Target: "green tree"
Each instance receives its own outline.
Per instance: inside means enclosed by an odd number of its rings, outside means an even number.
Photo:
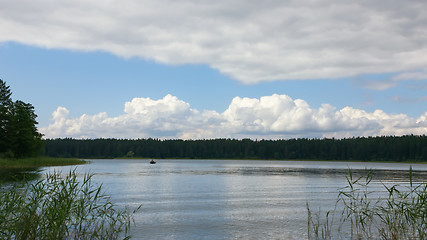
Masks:
[[[37,116],[32,105],[19,100],[12,102],[11,97],[11,92],[9,88],[3,80],[0,80],[0,111],[1,121],[0,152],[0,156],[7,157],[23,157],[34,156],[39,154],[42,144],[41,138],[42,134],[38,133],[36,125],[38,124],[36,120]]]
[[[41,145],[41,134],[37,130],[36,125],[39,123],[35,120],[37,116],[34,111],[34,108],[31,104],[23,102],[19,100],[13,103],[12,114],[9,135],[9,139],[12,145],[12,151],[16,157],[25,157],[38,155]]]
[[[0,79],[0,155],[4,155],[9,151],[10,145],[9,147],[9,142],[7,138],[7,129],[10,121],[11,113],[10,109],[12,104],[11,93],[10,89],[3,80]]]

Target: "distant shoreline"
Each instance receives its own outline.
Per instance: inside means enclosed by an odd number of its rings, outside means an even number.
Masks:
[[[219,159],[274,160],[325,160],[338,161],[413,162],[427,162],[427,136],[408,135],[403,136],[363,137],[340,139],[308,139],[268,140],[234,139],[176,140],[146,139],[49,139],[44,140],[44,156],[57,157],[86,159],[108,158],[177,159]]]
[[[248,159],[234,158],[236,159],[230,158],[208,158],[204,159],[196,158],[129,158],[121,157],[119,158],[85,158],[88,160],[99,160],[103,159],[108,160],[148,160],[153,159],[161,161],[162,160],[217,160],[221,161],[222,160],[251,161],[284,161],[307,162],[345,162],[366,163],[402,163],[423,164],[427,164],[427,161],[412,160],[398,161],[376,160],[330,160],[308,159]]]

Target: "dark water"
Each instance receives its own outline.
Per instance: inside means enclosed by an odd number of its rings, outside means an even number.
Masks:
[[[135,219],[137,226],[133,228],[134,239],[307,239],[307,217],[306,202],[310,204],[311,208],[329,210],[333,208],[339,188],[346,186],[345,176],[348,172],[348,167],[354,169],[356,175],[363,172],[365,168],[375,169],[371,190],[385,193],[382,184],[408,183],[408,174],[409,164],[393,164],[277,161],[176,160],[158,160],[156,165],[150,165],[148,160],[92,160],[91,164],[76,167],[80,173],[90,172],[95,174],[94,179],[104,185],[104,189],[118,205],[133,208],[143,204]],[[421,181],[426,178],[427,165],[412,164],[412,168],[416,171],[416,180]],[[50,167],[44,171],[62,170],[66,172],[75,167]]]
[[[19,169],[0,168],[0,183],[10,183],[20,181],[28,181],[36,179],[40,177],[40,174],[37,168],[29,168],[23,169],[19,168]]]

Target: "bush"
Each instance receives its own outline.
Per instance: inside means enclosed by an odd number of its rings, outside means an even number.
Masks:
[[[96,187],[91,180],[93,175],[85,174],[83,181],[78,181],[77,174],[74,169],[63,178],[56,172],[47,174],[45,179],[22,185],[16,184],[12,186],[2,186],[0,193],[0,239],[117,239],[121,238],[129,239],[130,226],[133,221],[133,214],[127,210],[117,210],[115,205],[111,202],[110,198],[102,193],[102,185]]]
[[[9,159],[13,159],[15,155],[14,154],[11,150],[8,150],[8,151],[0,153],[0,158]]]

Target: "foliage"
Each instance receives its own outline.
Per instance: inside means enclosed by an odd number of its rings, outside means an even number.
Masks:
[[[0,157],[7,158],[12,158],[14,157],[19,158],[39,155],[42,146],[41,135],[36,129],[37,122],[36,120],[37,116],[32,105],[19,100],[13,102],[11,98],[11,91],[4,81],[0,79]]]
[[[86,139],[80,140],[67,138],[63,139],[45,139],[45,155],[55,157],[96,158],[120,158],[126,156],[136,158],[183,158],[214,159],[295,159],[330,160],[395,161],[427,161],[427,137],[410,135],[399,137],[363,137],[343,139],[305,139],[273,140],[256,140],[244,139],[240,140],[232,139],[188,140],[130,139]]]
[[[398,185],[394,185],[390,187],[384,186],[388,195],[384,197],[371,198],[372,193],[368,186],[372,179],[372,171],[365,176],[355,178],[350,169],[347,178],[348,185],[344,189],[340,191],[337,200],[337,205],[340,204],[343,208],[338,226],[334,225],[336,208],[332,211],[328,211],[323,221],[319,214],[314,214],[307,204],[308,214],[308,229],[309,239],[389,239],[393,240],[404,239],[427,239],[427,183],[414,184],[413,178],[412,167],[409,172],[409,186],[403,187]],[[334,226],[337,231],[333,232]]]
[[[11,94],[11,90],[10,92],[9,86],[7,86],[5,82],[0,79],[0,153],[4,155],[8,152],[8,156],[12,153],[7,151],[11,150],[9,149],[7,136],[9,123],[10,123],[11,114],[10,110],[12,105]]]
[[[23,186],[15,185],[11,187],[3,186],[0,193],[0,239],[118,239],[123,237],[128,238],[130,227],[134,216],[127,210],[117,210],[115,205],[111,202],[110,198],[102,193],[101,186],[95,186],[91,180],[93,175],[85,174],[83,181],[78,181],[75,170],[70,172],[63,179],[59,173],[46,174],[46,178]]]

